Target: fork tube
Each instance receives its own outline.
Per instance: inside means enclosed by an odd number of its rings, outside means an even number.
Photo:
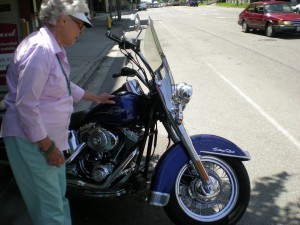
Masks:
[[[189,156],[200,178],[204,185],[210,185],[211,183],[210,179],[201,161],[201,159],[193,145],[191,140],[185,128],[183,122],[181,125],[177,125],[176,128],[178,128],[177,132],[176,132],[181,141]]]

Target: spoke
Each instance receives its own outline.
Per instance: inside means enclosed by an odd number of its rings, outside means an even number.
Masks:
[[[186,183],[181,181],[180,184],[181,187],[189,188],[190,187],[186,184],[184,184]]]

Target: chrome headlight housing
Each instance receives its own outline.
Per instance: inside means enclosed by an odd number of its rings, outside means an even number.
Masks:
[[[175,87],[174,91],[172,95],[172,100],[175,105],[180,104],[185,105],[190,101],[192,94],[192,86],[187,84],[183,82],[183,83],[176,84]]]
[[[183,82],[175,85],[174,90],[172,96],[172,101],[175,106],[176,106],[175,113],[175,120],[177,124],[181,124],[183,121],[183,111],[185,108],[186,104],[190,101],[192,94],[192,86],[187,84]]]

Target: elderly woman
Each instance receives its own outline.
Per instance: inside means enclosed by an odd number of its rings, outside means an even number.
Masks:
[[[69,149],[67,139],[70,117],[73,110],[73,102],[77,102],[83,99],[105,104],[114,104],[113,95],[105,94],[97,96],[85,91],[69,80],[70,68],[64,46],[73,45],[85,27],[89,28],[93,26],[85,15],[89,10],[84,0],[44,0],[41,6],[40,17],[44,25],[39,31],[33,33],[21,42],[15,52],[11,63],[8,68],[6,77],[9,91],[5,98],[5,102],[7,110],[3,120],[1,134],[6,145],[7,153],[16,181],[34,225],[71,225],[71,220],[68,200],[65,198],[66,184],[64,159],[62,151]]]

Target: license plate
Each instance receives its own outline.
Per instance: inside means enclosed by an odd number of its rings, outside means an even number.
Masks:
[[[300,27],[297,27],[297,31],[300,31]]]

